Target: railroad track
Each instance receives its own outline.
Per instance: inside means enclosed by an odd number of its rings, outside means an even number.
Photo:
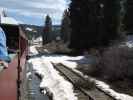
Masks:
[[[73,92],[76,92],[78,97],[78,100],[117,100],[103,91],[96,87],[94,83],[88,79],[86,79],[76,72],[72,70],[72,69],[65,66],[61,64],[54,64],[52,63],[55,69],[59,71],[62,76],[73,84],[75,91]]]

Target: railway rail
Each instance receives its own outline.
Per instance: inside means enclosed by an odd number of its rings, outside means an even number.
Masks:
[[[111,96],[98,88],[99,87],[95,86],[95,84],[88,79],[87,79],[83,77],[78,73],[72,70],[72,69],[65,66],[61,64],[54,64],[52,63],[56,70],[58,70],[61,74],[65,78],[73,84],[75,91],[78,95],[76,96],[78,96],[78,100],[117,100]]]

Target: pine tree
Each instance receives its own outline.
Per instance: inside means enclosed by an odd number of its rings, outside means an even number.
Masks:
[[[132,17],[133,19],[133,12],[132,14],[133,8],[133,1],[131,0],[123,0],[125,5],[125,13],[124,22],[123,20],[125,27],[125,31],[129,33],[131,32],[132,34],[133,28],[133,22]]]
[[[110,42],[110,40],[113,40],[117,38],[118,36],[119,38],[120,32],[119,34],[120,30],[119,32],[120,22],[120,11],[121,9],[120,4],[120,0],[107,0],[109,1],[105,0],[104,3],[105,7],[104,10],[105,8],[104,13],[105,19],[104,17],[105,28],[107,33],[106,38],[106,40]]]
[[[69,11],[67,10],[65,10],[63,16],[61,27],[61,37],[64,42],[65,43],[70,41],[70,24]]]
[[[118,31],[119,22],[120,4],[120,0],[70,0],[72,1],[70,5],[70,16],[72,32],[71,33],[71,41],[70,46],[71,48],[80,49],[87,49],[93,47],[103,46],[108,45],[111,41],[115,39],[119,36]]]
[[[86,39],[87,41],[87,37],[89,41],[89,38],[87,34],[90,32],[88,31],[94,31],[92,30],[88,30],[87,27],[89,27],[89,17],[91,17],[89,12],[89,2],[88,2],[85,0],[72,0],[71,4],[70,5],[70,13],[71,25],[72,31],[71,36],[71,40],[70,47],[73,48],[80,49],[78,48],[83,48],[85,46],[86,48],[87,44],[87,43]],[[93,21],[93,18],[92,19]]]
[[[52,40],[52,33],[51,35],[52,31],[52,21],[50,16],[48,14],[45,19],[45,26],[43,32],[42,39],[43,37],[43,45],[44,45]]]

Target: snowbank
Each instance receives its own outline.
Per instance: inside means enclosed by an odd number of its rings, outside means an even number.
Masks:
[[[29,55],[37,55],[38,53],[38,51],[37,51],[35,46],[30,46],[29,49]]]
[[[127,43],[126,41],[126,46],[130,47],[128,48],[133,48],[133,41],[128,41]]]
[[[81,60],[85,60],[84,57],[85,56],[72,57],[60,55],[61,56],[56,55],[52,55],[48,56],[42,55],[42,57],[38,58],[34,58],[29,60],[29,63],[32,64],[33,67],[36,72],[42,77],[42,81],[40,85],[40,88],[42,88],[46,89],[51,92],[52,92],[54,100],[77,100],[77,96],[76,98],[74,91],[73,93],[73,88],[72,84],[67,81],[56,71],[51,63],[61,63],[66,66],[70,68],[74,71],[78,73],[82,76],[86,78],[89,76],[86,76],[81,72],[75,69],[76,68],[78,64],[76,62]],[[103,82],[95,79],[93,78],[90,79],[93,81],[94,81],[98,88],[99,88],[107,93],[112,96],[116,98],[116,100],[133,100],[133,97],[126,94],[119,93],[111,89],[110,86]],[[37,51],[34,46],[32,47],[31,48],[31,52],[35,54],[37,54]]]
[[[107,93],[113,97],[115,97],[116,100],[133,100],[133,97],[126,94],[119,93],[111,89],[110,86],[103,82],[96,80],[95,81],[95,82],[99,88]]]
[[[32,64],[34,71],[35,69],[37,73],[42,76],[42,81],[40,85],[40,88],[47,89],[46,91],[47,91],[51,92],[53,96],[53,100],[77,100],[77,96],[76,98],[74,91],[73,93],[73,88],[72,84],[65,80],[54,68],[50,61],[47,60],[42,58],[34,58],[28,61],[30,62],[28,63]]]
[[[36,72],[37,73],[42,77],[42,80],[40,86],[41,89],[45,89],[45,91],[47,91],[51,92],[53,97],[53,100],[77,100],[76,93],[75,95],[74,90],[72,84],[64,79],[58,72],[59,71],[56,71],[51,63],[51,61],[55,63],[69,59],[70,58],[66,56],[62,56],[60,59],[60,56],[53,57],[47,56],[48,57],[44,56],[41,56],[43,57],[38,57],[30,59],[28,62],[33,68]],[[31,46],[30,49],[30,53],[34,54],[32,55],[38,54],[37,50],[36,50],[35,46]],[[73,57],[70,59],[78,59]],[[79,56],[78,60],[80,58]],[[47,92],[43,92],[45,93]]]
[[[133,100],[133,97],[129,95],[121,93],[119,93],[110,88],[110,86],[104,82],[97,80],[91,77],[88,78],[92,81],[94,81],[94,82],[97,86],[98,88],[107,93],[113,97],[115,97],[116,100]],[[68,65],[64,63],[63,62],[64,65],[70,68],[74,71],[81,75],[82,77],[87,78],[89,77],[85,75],[81,72],[75,69],[73,69],[73,67]]]

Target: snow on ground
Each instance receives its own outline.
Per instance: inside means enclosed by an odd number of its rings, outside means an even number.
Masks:
[[[59,71],[56,71],[51,63],[51,61],[55,62],[56,63],[60,61],[62,61],[64,60],[59,58],[61,57],[57,57],[57,59],[54,58],[56,57],[47,57],[44,56],[40,57],[32,58],[27,62],[32,65],[34,70],[40,75],[41,75],[42,79],[42,81],[40,85],[40,88],[46,89],[46,91],[48,91],[52,93],[53,99],[54,100],[77,100],[76,94],[74,93],[73,86],[70,82],[66,81],[58,72]],[[33,45],[31,48],[30,46],[30,52],[35,55],[36,54],[38,53]],[[60,58],[68,59],[68,57],[64,56],[63,56]],[[74,59],[73,56],[72,59]]]
[[[77,98],[73,92],[73,88],[72,84],[67,81],[61,76],[59,74],[54,68],[51,62],[54,63],[61,63],[66,66],[70,68],[81,75],[82,76],[86,78],[88,77],[83,74],[83,73],[75,69],[76,68],[78,64],[76,62],[81,60],[82,63],[84,59],[85,60],[86,60],[84,56],[73,57],[60,55],[42,55],[41,57],[35,58],[29,60],[29,63],[32,64],[32,65],[34,69],[38,74],[42,76],[42,81],[40,85],[40,88],[45,88],[51,92],[52,92],[54,99],[55,100],[77,100]],[[110,86],[103,82],[95,79],[93,78],[90,79],[93,81],[94,81],[98,88],[102,89],[104,91],[110,95],[116,98],[116,100],[133,100],[133,97],[125,94],[119,93],[111,89]],[[31,53],[36,54],[38,54],[37,49],[36,51],[35,46],[31,46],[33,47],[30,47]]]
[[[28,31],[33,31],[33,29],[28,27],[25,29]]]
[[[38,52],[35,47],[36,46],[30,46],[29,49],[29,55],[37,55],[38,53]]]
[[[119,93],[111,89],[110,86],[103,82],[96,80],[95,81],[96,85],[97,83],[98,88],[102,89],[104,91],[113,97],[117,98],[115,99],[118,100],[133,100],[133,97],[126,94]]]
[[[133,35],[129,35],[126,37],[126,41],[120,46],[126,46],[130,48],[133,48]]]
[[[42,58],[34,58],[28,61],[30,62],[28,63],[32,64],[34,70],[36,70],[36,72],[42,76],[42,81],[40,85],[40,88],[47,89],[48,89],[50,93],[51,91],[53,95],[53,99],[56,100],[77,100],[77,97],[74,95],[77,95],[73,92],[73,88],[72,84],[67,81],[61,76],[59,74],[54,68],[50,61],[46,60]]]
[[[41,42],[42,41],[42,37],[37,37],[39,38],[36,38],[35,42]]]
[[[90,79],[90,81],[94,81],[94,82],[97,86],[97,87],[107,93],[113,97],[115,97],[116,100],[133,100],[133,97],[129,95],[121,93],[119,93],[111,89],[109,85],[104,82],[97,80],[95,78],[88,77],[92,79]],[[70,68],[74,71],[78,73],[80,75],[85,78],[87,78],[88,76],[85,75],[81,72],[75,69],[72,69],[74,68],[70,66],[64,63],[63,62],[64,65]]]
[[[60,75],[54,68],[50,61],[46,60],[42,58],[34,58],[28,61],[30,62],[28,63],[32,64],[33,68],[36,72],[42,76],[42,81],[40,85],[40,88],[47,89],[49,89],[45,91],[48,91],[52,93],[53,97],[54,100],[77,100],[77,97],[74,95],[77,95],[73,92],[73,88],[72,84],[67,81],[61,76]]]
[[[128,48],[133,48],[133,41],[128,41],[127,43],[126,41],[126,46],[130,47]]]
[[[65,65],[71,66],[71,68],[76,68],[77,67],[77,63],[75,62],[73,62],[73,61],[82,59],[83,57],[84,56],[72,57],[61,55],[52,55],[50,56],[42,56],[42,58],[49,61],[53,63],[61,63]]]
[[[125,42],[121,45],[119,46],[124,46],[122,47],[127,46],[129,48],[133,48],[133,41],[127,41]]]

